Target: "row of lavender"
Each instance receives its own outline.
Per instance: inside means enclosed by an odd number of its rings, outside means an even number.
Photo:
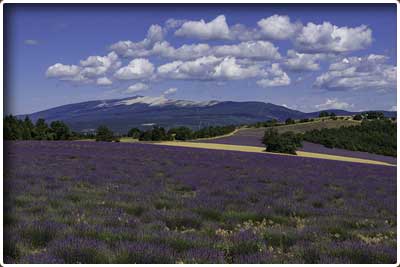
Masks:
[[[5,238],[4,254],[6,263],[240,263],[394,263],[396,259],[396,168],[325,160],[235,152],[158,146],[143,144],[117,144],[113,143],[23,141],[5,143],[5,212],[4,216]]]

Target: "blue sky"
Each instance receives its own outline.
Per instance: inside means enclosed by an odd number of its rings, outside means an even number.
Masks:
[[[286,106],[303,111],[313,111],[328,108],[338,108],[355,111],[371,109],[396,110],[396,6],[392,4],[366,5],[295,5],[291,4],[259,5],[37,5],[5,4],[7,34],[6,39],[6,110],[14,114],[29,113],[60,105],[98,99],[122,98],[135,95],[201,101],[207,100],[262,101]]]

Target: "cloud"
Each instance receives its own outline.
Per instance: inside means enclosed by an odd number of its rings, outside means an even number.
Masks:
[[[146,38],[141,41],[137,42],[133,42],[128,40],[126,41],[120,41],[113,44],[110,47],[111,50],[116,52],[116,53],[125,57],[145,57],[150,55],[151,50],[155,43],[162,41],[164,38],[165,32],[161,26],[157,25],[151,25],[147,33]]]
[[[133,60],[126,66],[119,69],[115,72],[114,77],[121,80],[142,79],[149,78],[153,74],[154,68],[153,64],[147,59],[143,58],[139,58]]]
[[[102,77],[98,78],[96,82],[98,86],[99,85],[104,86],[111,85],[112,83],[112,81],[106,77]]]
[[[291,23],[289,16],[281,16],[275,14],[275,15],[262,19],[257,23],[260,28],[261,36],[272,39],[281,40],[288,39],[294,36],[299,29],[303,26],[299,23]]]
[[[141,91],[144,91],[149,89],[149,86],[147,84],[141,83],[140,82],[135,84],[134,84],[128,87],[124,92],[125,93],[129,93],[127,94],[134,93]]]
[[[257,28],[250,28],[242,24],[236,24],[231,27],[230,28],[230,39],[234,40],[247,41],[252,41],[261,39],[261,34],[259,29]]]
[[[327,59],[329,56],[325,54],[312,54],[300,53],[294,50],[288,50],[287,53],[287,57],[284,59],[283,66],[287,69],[294,71],[314,71],[319,70],[320,66],[318,62],[324,59]]]
[[[165,95],[173,94],[177,92],[179,90],[176,88],[170,88],[166,90],[162,93]]]
[[[259,75],[261,71],[258,67],[257,65],[247,66],[246,67],[236,63],[236,59],[233,57],[226,57],[216,67],[215,65],[213,76],[219,78],[231,80],[240,79],[244,79],[254,77]]]
[[[89,56],[86,60],[81,60],[79,65],[67,65],[60,63],[55,64],[49,67],[46,72],[46,76],[50,78],[57,78],[61,80],[88,83],[94,82],[100,85],[108,85],[112,83],[110,79],[105,77],[101,78],[98,76],[104,76],[108,72],[116,69],[121,66],[121,62],[118,56],[115,52],[111,52],[105,56]]]
[[[187,20],[183,20],[171,18],[169,19],[165,22],[165,28],[168,29],[173,29],[181,27],[186,21]]]
[[[355,105],[340,101],[336,98],[329,99],[329,97],[325,102],[321,104],[315,105],[315,108],[322,110],[325,109],[345,109],[345,110],[353,107]]]
[[[90,56],[86,59],[80,61],[80,65],[83,67],[81,73],[84,77],[88,77],[89,78],[97,76],[103,75],[108,71],[111,69],[114,70],[120,67],[122,63],[121,62],[118,56],[115,52],[111,52],[107,55],[102,57],[103,56]]]
[[[155,55],[159,55],[166,58],[180,59],[184,60],[193,59],[209,55],[211,51],[210,46],[207,44],[202,43],[198,44],[193,44],[189,45],[185,44],[178,48],[172,47],[168,42],[164,41],[165,42],[160,42],[155,44],[151,52],[151,53]]]
[[[390,111],[397,111],[397,106],[392,106],[390,109]]]
[[[36,40],[32,39],[28,39],[23,42],[27,45],[29,45],[34,46],[39,44],[40,43]]]
[[[144,82],[149,79],[156,81],[167,79],[214,81],[238,80],[256,78],[259,86],[263,87],[286,86],[292,83],[289,74],[293,71],[319,71],[321,61],[334,59],[338,61],[331,64],[328,71],[319,75],[314,83],[314,87],[332,90],[339,90],[369,88],[384,90],[395,87],[396,79],[396,67],[385,63],[386,57],[375,55],[360,58],[350,57],[338,62],[348,53],[368,47],[372,42],[372,30],[364,25],[356,27],[339,27],[329,22],[325,22],[321,24],[293,22],[289,16],[275,15],[260,19],[254,27],[238,24],[229,27],[225,15],[220,15],[210,21],[169,19],[162,26],[155,24],[150,26],[145,37],[139,41],[119,41],[110,46],[110,52],[104,56],[90,56],[82,60],[76,65],[67,65],[60,63],[50,66],[46,72],[46,76],[63,80],[104,85],[111,85],[117,80],[140,80]],[[206,41],[185,44],[175,47],[166,40],[168,32],[178,36],[201,39]],[[278,47],[270,40],[290,40],[294,47],[288,50],[286,56],[281,55]],[[230,42],[211,43],[205,40],[222,40]],[[136,88],[133,84],[131,89],[135,92]],[[157,68],[152,62],[158,62]]]
[[[230,56],[238,58],[263,59],[271,60],[275,60],[280,59],[281,56],[278,51],[278,48],[274,46],[271,42],[265,41],[249,41],[247,42],[243,42],[236,45],[225,45],[217,46],[213,48],[213,54],[217,56]]]
[[[339,27],[328,22],[324,22],[323,24],[316,24],[309,22],[301,31],[295,40],[295,44],[299,51],[312,53],[331,52],[337,53],[354,51],[363,49],[369,46],[372,42],[372,30],[364,25],[352,28],[346,27]]]
[[[175,61],[159,66],[157,72],[160,77],[174,79],[185,79],[208,80],[228,80],[243,79],[258,76],[261,71],[257,65],[245,66],[237,63],[235,58],[232,57],[218,58],[214,56],[206,56],[208,57],[203,57],[190,61]]]
[[[78,75],[81,69],[79,66],[75,65],[65,65],[60,63],[56,63],[48,68],[46,72],[46,76],[50,78],[51,78],[72,79],[73,77]]]
[[[267,69],[266,73],[266,77],[262,79],[257,81],[257,84],[261,87],[265,87],[263,88],[270,87],[285,86],[289,85],[291,81],[289,76],[281,69],[278,63],[273,63],[269,69]]]
[[[195,59],[206,56],[226,57],[229,56],[239,58],[246,58],[258,60],[276,60],[282,58],[277,49],[271,42],[265,41],[253,41],[243,42],[233,45],[228,45],[210,46],[206,43],[192,44],[185,44],[177,48],[172,47],[168,42],[165,41],[161,42],[155,43],[152,49],[148,54],[154,55],[158,55],[162,57],[183,60],[188,60]]]
[[[176,32],[175,30],[175,35],[178,36],[196,38],[205,40],[218,39],[230,39],[230,34],[229,27],[227,23],[224,15],[220,15],[213,20],[207,23],[203,19],[199,21],[190,21],[184,22],[180,28]]]
[[[328,71],[317,77],[314,83],[314,87],[330,90],[349,90],[372,89],[384,91],[391,90],[396,88],[396,67],[385,63],[388,60],[387,56],[371,54],[364,57],[352,57],[344,58],[342,61],[331,64]]]

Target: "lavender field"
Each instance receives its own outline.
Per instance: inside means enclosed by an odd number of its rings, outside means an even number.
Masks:
[[[5,237],[4,254],[6,263],[396,263],[396,168],[392,167],[287,156],[160,146],[148,144],[125,144],[121,143],[42,141],[5,142],[4,192],[5,196],[4,231]]]

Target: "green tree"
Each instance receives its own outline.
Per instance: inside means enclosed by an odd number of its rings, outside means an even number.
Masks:
[[[18,140],[22,139],[22,129],[20,121],[15,117],[11,115],[9,115],[4,118],[4,123],[3,127],[4,131],[4,139],[7,140]]]
[[[293,124],[295,124],[295,121],[293,119],[289,118],[287,118],[285,122],[286,125]]]
[[[35,127],[34,125],[28,116],[27,115],[22,123],[22,139],[25,140],[30,140],[34,138],[35,132]]]
[[[114,140],[114,135],[112,131],[106,126],[104,125],[102,125],[98,127],[96,131],[96,141],[100,141],[111,142]]]
[[[362,115],[360,114],[356,114],[353,118],[354,120],[358,120],[358,121],[363,119]]]
[[[327,111],[323,111],[319,113],[319,117],[329,117],[330,115]]]
[[[51,131],[54,135],[54,140],[66,140],[70,139],[71,135],[71,132],[69,128],[64,122],[60,121],[53,121],[52,123],[51,121],[50,128]]]
[[[384,114],[382,112],[372,111],[367,111],[369,112],[365,112],[361,114],[367,119],[373,120],[374,119],[382,119],[384,118]]]
[[[169,140],[172,138],[168,136],[164,128],[162,127],[155,126],[152,131],[152,140],[155,141],[162,141]]]
[[[296,154],[296,150],[297,148],[302,146],[301,139],[301,135],[297,135],[292,132],[287,132],[280,134],[274,129],[268,129],[265,133],[263,139],[263,143],[266,147],[266,151],[271,152],[285,153],[292,154]]]
[[[48,126],[48,125],[43,118],[39,118],[36,122],[35,127],[35,139],[38,140],[51,140],[50,130]]]
[[[139,135],[139,140],[142,141],[151,141],[152,139],[152,130],[146,130],[148,131],[141,132],[140,137]]]
[[[175,128],[171,128],[168,132],[168,136],[173,136],[175,140],[189,140],[193,138],[193,132],[190,128],[186,127],[179,127]]]
[[[356,151],[361,151],[391,156],[396,156],[397,148],[397,128],[395,123],[388,119],[381,119],[377,120],[363,120],[361,124],[353,126],[328,129],[328,128],[317,130],[306,131],[303,136],[304,140],[315,143],[318,143],[330,148],[339,148]]]
[[[132,137],[134,139],[138,139],[140,137],[141,131],[140,129],[136,128],[131,128],[128,132],[128,137]]]

